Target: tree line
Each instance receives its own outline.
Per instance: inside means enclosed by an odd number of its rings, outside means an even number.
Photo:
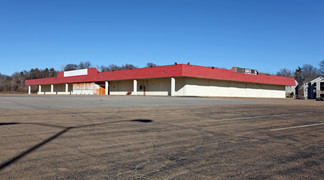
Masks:
[[[56,77],[59,71],[53,68],[44,68],[46,69],[33,68],[28,71],[26,70],[20,72],[16,72],[10,76],[6,75],[0,74],[0,92],[6,92],[18,93],[16,92],[26,93],[28,88],[25,84],[26,84],[26,80],[31,79],[47,78],[52,77]],[[279,71],[273,75],[288,77],[294,77],[300,86],[304,82],[315,78],[321,75],[324,75],[324,59],[319,64],[319,68],[313,66],[309,64],[305,64],[302,66],[298,66],[294,71],[284,68]],[[125,64],[120,66],[113,64],[107,66],[103,65],[99,66],[96,66],[100,72],[113,71],[119,70],[134,69],[139,68],[132,64]],[[89,61],[83,61],[78,64],[66,64],[61,67],[61,71],[66,71],[82,69],[90,68],[95,67]],[[153,67],[157,65],[151,62],[150,62],[146,64],[146,67]],[[38,87],[32,87],[32,92],[37,92]]]
[[[13,93],[25,93],[28,91],[28,87],[24,84],[26,84],[26,80],[43,78],[56,77],[57,75],[60,70],[57,70],[53,68],[44,68],[46,69],[33,68],[28,71],[26,70],[20,72],[16,72],[10,76],[6,75],[0,73],[0,92]],[[119,66],[114,64],[112,64],[107,66],[101,65],[103,66],[97,66],[97,68],[100,72],[111,71],[121,70],[128,69],[134,69],[139,68],[136,66],[131,64],[127,64]],[[88,61],[83,61],[78,64],[67,64],[62,66],[61,69],[62,71],[66,71],[82,69],[90,68],[95,67]],[[152,67],[157,65],[155,64],[150,62],[146,64],[146,67]],[[39,87],[33,86],[32,88],[32,92],[37,92],[38,88]]]
[[[56,76],[58,72],[53,68],[48,69],[50,68],[40,69],[36,68],[28,71],[25,70],[20,72],[16,72],[10,76],[6,75],[4,75],[0,73],[0,92],[27,92],[26,80],[31,79],[35,79],[52,77],[56,77]],[[37,91],[37,87],[33,87],[32,91],[34,92]]]
[[[309,81],[318,77],[319,76],[323,76],[324,74],[324,60],[322,60],[319,64],[319,68],[316,67],[310,64],[305,64],[302,66],[298,66],[294,71],[284,68],[277,72],[275,75],[280,76],[289,77],[293,77],[297,81],[299,85],[302,85],[304,82]]]

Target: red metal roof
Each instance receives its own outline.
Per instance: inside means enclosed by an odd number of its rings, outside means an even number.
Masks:
[[[85,82],[108,81],[120,80],[143,79],[157,78],[174,77],[190,77],[223,80],[243,82],[259,83],[263,84],[286,85],[295,86],[295,82],[294,78],[292,78],[277,76],[261,74],[256,75],[233,72],[232,70],[223,69],[206,67],[193,65],[179,64],[177,65],[172,65],[151,67],[126,70],[113,71],[103,72],[99,73],[96,68],[92,68],[88,69],[88,75],[73,76],[69,77],[64,77],[64,72],[60,72],[57,77],[49,78],[27,80],[26,85],[39,85],[50,84],[73,83]]]

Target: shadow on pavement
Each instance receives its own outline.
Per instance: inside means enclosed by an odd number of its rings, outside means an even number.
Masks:
[[[41,147],[55,139],[72,129],[74,129],[88,127],[100,125],[116,123],[124,122],[126,121],[120,120],[122,121],[117,121],[101,123],[97,123],[84,125],[68,127],[61,126],[49,124],[41,123],[19,123],[15,122],[7,123],[0,123],[0,126],[5,125],[16,125],[27,124],[36,125],[53,127],[58,128],[63,128],[63,130],[48,138],[44,140],[40,143],[34,146],[23,152],[11,159],[1,164],[0,165],[0,171],[4,169],[4,168],[8,166],[27,155],[37,149]],[[131,122],[138,122],[149,123],[154,121],[147,119],[146,119],[136,119],[132,120],[128,120]]]
[[[0,123],[0,126],[7,125],[11,125],[20,124],[18,123]]]
[[[146,119],[134,119],[136,120],[131,120],[129,121],[136,122],[149,123],[154,122],[152,120]]]

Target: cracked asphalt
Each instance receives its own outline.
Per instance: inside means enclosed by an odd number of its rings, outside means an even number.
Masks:
[[[47,96],[1,95],[0,100],[0,179],[324,179],[324,103],[307,100],[223,98],[197,98],[185,97],[181,98],[161,97],[139,97],[71,96]]]

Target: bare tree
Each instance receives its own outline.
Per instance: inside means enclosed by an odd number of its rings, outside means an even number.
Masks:
[[[315,67],[309,64],[304,64],[301,69],[302,70],[301,75],[303,79],[303,80],[308,79],[316,78],[316,77],[320,76],[320,71]]]
[[[79,69],[85,69],[93,67],[92,66],[91,62],[87,61],[85,62],[83,61],[79,63],[78,68]]]
[[[267,72],[257,72],[260,74],[271,75],[275,75],[273,73]],[[225,69],[224,67],[223,69]]]
[[[17,72],[15,73],[11,76],[12,78],[10,85],[11,83],[11,91],[22,92],[27,91],[27,86],[25,85],[26,81],[26,77],[23,72]]]
[[[122,70],[129,69],[136,69],[137,67],[131,64],[126,64],[121,67]]]
[[[38,68],[34,68],[36,69],[31,69],[30,71],[30,75],[29,79],[39,79],[40,77],[40,72]]]
[[[10,81],[10,77],[6,75],[4,75],[0,73],[0,92],[5,92],[9,90],[8,82]]]
[[[157,66],[157,65],[151,62],[148,62],[146,65],[146,67],[153,67]]]
[[[277,76],[292,77],[293,77],[293,72],[291,70],[284,68],[285,69],[280,69],[280,71],[276,73]]]
[[[79,69],[79,66],[75,64],[68,64],[64,66],[64,71],[68,71],[75,70]]]
[[[302,76],[302,68],[298,66],[299,67],[295,70],[294,75],[295,80],[297,81],[300,86],[302,84],[304,80]]]
[[[112,65],[109,65],[109,71],[112,71],[121,70],[121,67],[118,66],[114,64],[110,64]]]
[[[130,69],[136,69],[137,67],[131,64],[127,64],[120,66],[113,64],[111,64],[108,66],[101,65],[100,67],[100,71],[102,72],[111,71],[123,70]]]
[[[110,71],[109,67],[102,65],[100,67],[100,71],[103,72]]]
[[[49,73],[49,77],[56,77],[58,73],[54,68],[50,68]]]
[[[323,60],[319,63],[320,69],[319,68],[321,75],[324,75],[324,60]]]

